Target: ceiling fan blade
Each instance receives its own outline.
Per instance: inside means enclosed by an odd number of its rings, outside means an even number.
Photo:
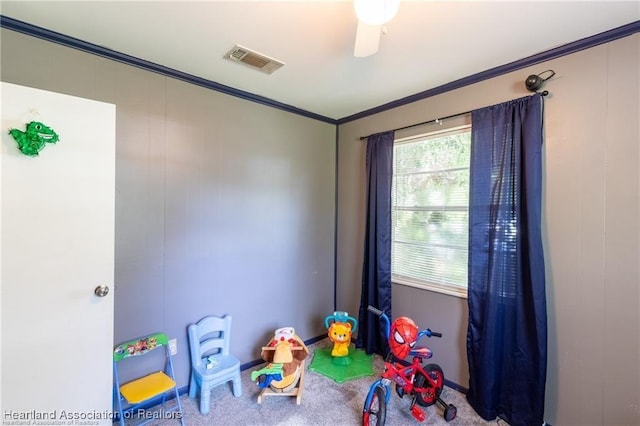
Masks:
[[[370,25],[366,24],[361,21],[358,21],[354,51],[354,57],[367,57],[377,52],[378,50],[380,40],[382,25]]]

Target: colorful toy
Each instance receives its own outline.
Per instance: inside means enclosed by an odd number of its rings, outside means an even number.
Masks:
[[[429,329],[420,331],[412,319],[405,317],[400,317],[391,324],[388,316],[383,312],[369,305],[368,310],[376,314],[384,320],[386,325],[386,332],[389,342],[390,352],[385,360],[385,367],[381,377],[372,384],[366,398],[363,413],[363,425],[384,425],[386,418],[386,408],[390,399],[390,386],[391,382],[395,383],[396,392],[401,399],[406,395],[412,396],[410,408],[411,412],[415,419],[421,422],[425,420],[425,414],[416,404],[427,407],[438,401],[444,408],[443,418],[448,422],[456,417],[457,409],[454,405],[445,403],[440,397],[444,384],[444,373],[438,364],[429,364],[423,367],[422,361],[432,357],[432,351],[425,347],[415,347],[417,341],[423,337],[442,337],[441,333],[433,332]],[[407,355],[413,357],[411,362],[404,359]]]
[[[364,376],[369,376],[373,375],[372,356],[367,354],[362,350],[350,348],[352,333],[356,331],[358,326],[356,319],[348,315],[348,313],[343,311],[337,311],[325,318],[325,325],[328,329],[328,336],[334,347],[316,349],[311,363],[309,369],[331,378],[338,383],[348,380]]]
[[[308,349],[302,340],[296,335],[293,326],[276,329],[274,336],[268,344],[261,349],[261,358],[268,363],[266,367],[251,373],[251,378],[262,390],[258,397],[258,403],[261,404],[264,397],[269,396],[296,396],[296,401],[299,406],[301,400],[305,366],[305,360],[308,355]]]
[[[59,135],[52,129],[40,122],[32,121],[26,124],[25,133],[17,129],[10,129],[9,133],[14,139],[17,142],[19,150],[24,154],[30,156],[38,156],[39,151],[43,149],[46,143],[52,143],[54,144],[59,141]]]
[[[357,330],[357,320],[354,318],[349,316],[347,312],[341,311],[336,311],[331,315],[327,316],[325,319],[325,325],[328,329],[328,336],[334,344],[331,354],[334,357],[347,357],[349,354],[349,347],[351,343],[351,334]]]

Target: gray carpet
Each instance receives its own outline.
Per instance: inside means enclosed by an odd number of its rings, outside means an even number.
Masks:
[[[383,360],[378,355],[374,356],[374,376],[364,377],[344,382],[339,384],[324,375],[308,370],[315,349],[328,346],[332,343],[327,339],[309,346],[310,355],[307,359],[303,391],[300,405],[296,405],[296,397],[265,397],[261,405],[256,402],[261,389],[250,380],[250,372],[265,366],[260,365],[242,372],[243,395],[235,399],[232,394],[230,385],[222,385],[212,390],[210,411],[207,416],[200,414],[197,399],[190,399],[187,394],[180,397],[186,425],[261,425],[295,426],[316,425],[361,425],[363,405],[370,385],[378,378],[382,370]],[[457,406],[457,417],[448,423],[442,418],[442,407],[438,404],[423,408],[427,419],[421,424],[435,425],[493,425],[508,426],[503,420],[488,422],[479,417],[468,404],[463,394],[445,386],[441,395],[444,402]],[[410,398],[400,399],[393,390],[387,412],[386,425],[417,425],[421,423],[414,419],[409,410]],[[180,423],[176,420],[158,419],[150,423],[156,425],[175,425]],[[128,421],[126,425],[135,425],[136,421]]]

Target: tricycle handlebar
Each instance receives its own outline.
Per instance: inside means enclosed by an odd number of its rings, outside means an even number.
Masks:
[[[390,320],[388,316],[382,311],[370,305],[368,305],[367,310],[374,313],[384,320],[385,324],[385,337],[388,339],[390,336]]]
[[[431,331],[430,329],[428,329],[420,331],[416,340],[417,341],[421,339],[421,338],[425,336],[428,337],[442,337],[442,333],[436,332]]]
[[[366,308],[370,311],[374,313],[379,316],[383,315],[383,312],[380,310],[370,305]]]

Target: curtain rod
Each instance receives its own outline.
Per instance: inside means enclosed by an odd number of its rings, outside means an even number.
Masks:
[[[441,121],[452,118],[468,114],[473,111],[467,111],[465,112],[459,113],[440,118],[430,120],[393,129],[389,131],[399,131],[428,124],[441,122]],[[550,93],[546,90],[540,92],[540,95],[546,96]],[[369,135],[367,136],[362,136],[358,139],[364,140],[373,135]]]

